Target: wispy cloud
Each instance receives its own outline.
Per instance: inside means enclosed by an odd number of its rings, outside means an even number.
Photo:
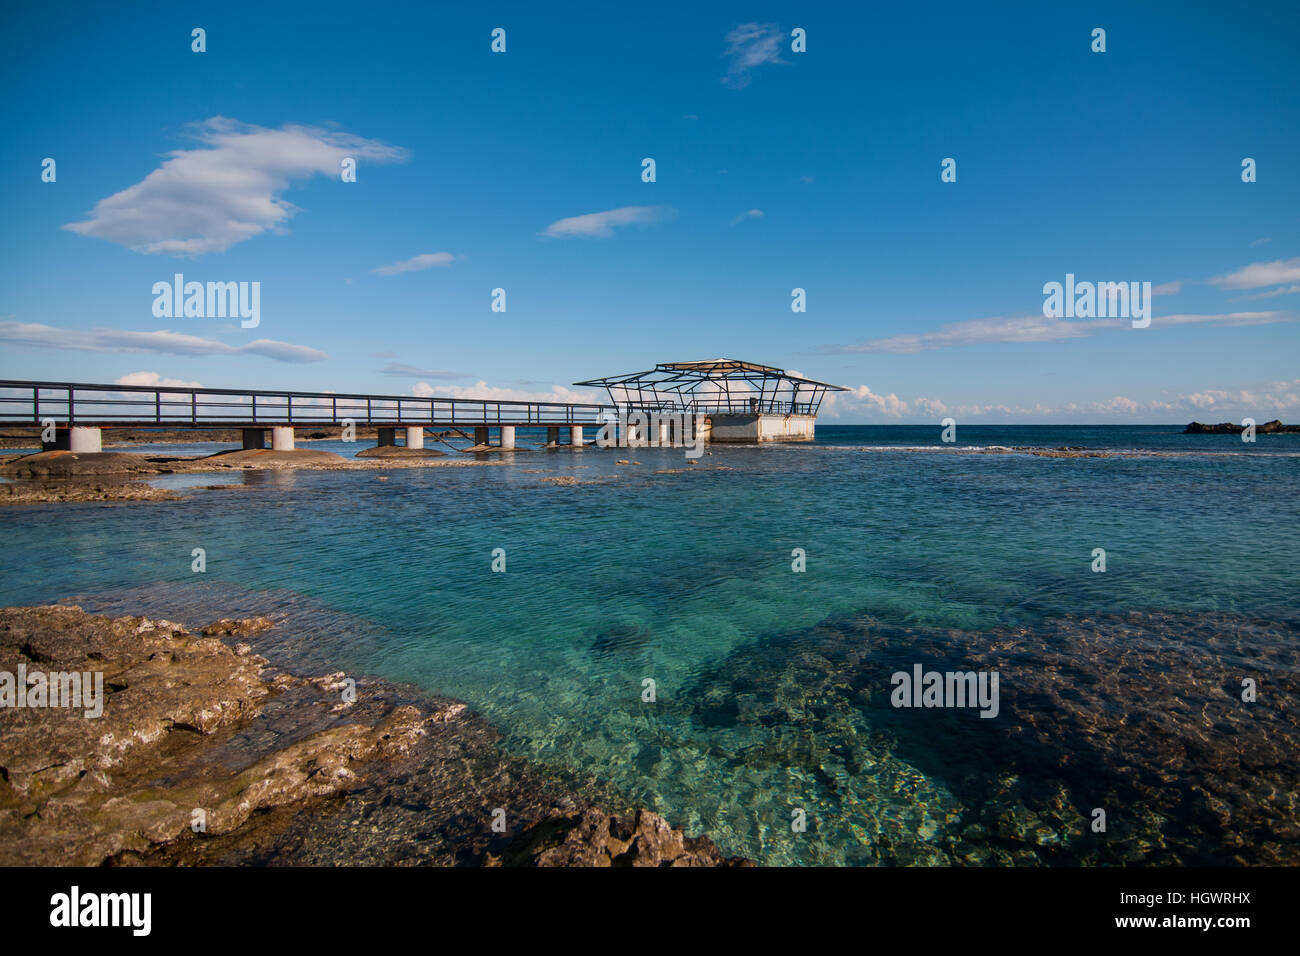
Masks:
[[[1022,316],[967,320],[942,326],[934,331],[885,337],[858,344],[822,346],[821,351],[836,353],[888,353],[905,354],[941,349],[1000,343],[1019,344],[1061,341],[1089,337],[1104,330],[1130,327],[1130,319],[1082,319],[1070,320],[1044,317],[1040,313]],[[1204,314],[1177,314],[1153,317],[1151,327],[1203,324],[1246,326],[1294,321],[1297,313],[1280,311]]]
[[[1152,294],[1156,296],[1171,295],[1179,293],[1182,287],[1182,282],[1178,280],[1157,285],[1152,288]]]
[[[733,226],[745,221],[755,219],[761,219],[765,216],[764,211],[754,208],[733,218],[730,223]]]
[[[414,271],[421,271],[435,267],[447,267],[456,259],[453,254],[446,252],[438,252],[418,255],[392,264],[374,268],[370,272],[385,276]]]
[[[218,116],[191,126],[193,134],[204,147],[170,152],[163,164],[138,183],[98,202],[86,221],[64,225],[67,230],[121,244],[138,252],[186,257],[221,251],[270,230],[280,231],[298,209],[280,197],[292,182],[319,174],[339,178],[344,157],[355,158],[358,164],[400,162],[408,157],[407,150],[333,130],[292,124],[273,130]]]
[[[835,352],[908,353],[992,343],[1024,343],[1056,341],[1090,336],[1102,326],[1115,327],[1129,320],[1066,321],[1032,314],[1024,316],[975,319],[948,324],[929,332],[891,336],[853,345],[829,346],[823,350]]]
[[[1284,295],[1294,294],[1300,291],[1300,285],[1290,285],[1292,286],[1282,287],[1265,292],[1250,295],[1241,297],[1245,299],[1256,299],[1269,298]]]
[[[1231,289],[1251,289],[1290,282],[1300,282],[1300,256],[1286,260],[1276,260],[1269,262],[1252,263],[1237,271],[1209,279],[1211,283],[1222,288]]]
[[[0,342],[13,346],[61,349],[96,352],[155,353],[192,356],[229,355],[257,355],[282,362],[301,363],[320,361],[328,357],[325,353],[313,348],[263,338],[240,346],[232,346],[216,340],[166,330],[152,331],[135,331],[98,328],[87,330],[61,329],[42,324],[0,320]]]
[[[727,75],[721,79],[723,84],[735,89],[745,88],[750,82],[752,71],[764,64],[787,62],[781,59],[781,49],[785,36],[777,24],[746,23],[738,26],[726,35],[728,47],[724,55],[729,58]]]
[[[1268,237],[1266,237],[1253,240],[1250,244],[1250,246],[1257,246],[1261,245],[1266,244],[1272,240]]]
[[[608,238],[612,236],[615,228],[632,225],[649,225],[664,221],[672,216],[675,211],[668,207],[658,206],[630,206],[561,219],[551,223],[541,234],[553,238]]]
[[[395,377],[443,379],[463,379],[471,376],[467,373],[445,370],[420,368],[412,365],[400,363],[389,363],[379,370],[379,374]]]

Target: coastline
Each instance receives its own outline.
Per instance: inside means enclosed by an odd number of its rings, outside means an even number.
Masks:
[[[686,866],[743,865],[749,861],[725,857],[707,837],[689,837],[652,812],[627,807],[601,782],[542,769],[498,749],[496,730],[461,703],[378,680],[339,673],[305,677],[285,672],[254,652],[247,640],[276,625],[268,618],[222,619],[193,632],[169,620],[88,614],[74,605],[0,609],[0,673],[101,673],[104,690],[99,718],[67,706],[0,707],[4,773],[0,782],[0,864],[75,865],[274,864]]]

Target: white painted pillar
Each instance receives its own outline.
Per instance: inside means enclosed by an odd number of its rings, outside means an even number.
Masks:
[[[500,439],[500,447],[503,449],[513,449],[515,446],[515,426],[509,426],[503,425],[499,427]]]
[[[102,440],[101,429],[97,427],[88,427],[76,426],[69,429],[69,450],[74,453],[98,453],[102,451]]]
[[[570,426],[570,444],[576,447],[582,447],[584,442],[583,426]]]
[[[294,439],[294,428],[290,426],[276,426],[271,429],[272,433],[272,449],[278,451],[285,451],[294,450],[295,446]]]
[[[410,449],[424,449],[424,427],[406,427],[406,447]]]

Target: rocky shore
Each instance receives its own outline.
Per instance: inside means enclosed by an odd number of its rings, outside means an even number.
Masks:
[[[725,858],[707,837],[688,837],[654,813],[625,806],[598,782],[534,766],[497,748],[498,733],[459,702],[344,673],[305,677],[284,672],[253,651],[249,641],[275,624],[268,617],[218,621],[194,632],[168,620],[90,615],[73,605],[0,609],[0,852],[0,865],[359,864],[654,866],[744,865],[747,861]],[[22,673],[32,688],[44,674],[102,674],[101,716],[90,717],[81,706],[16,706],[14,675]]]

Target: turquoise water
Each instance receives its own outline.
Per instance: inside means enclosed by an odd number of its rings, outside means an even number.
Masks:
[[[1244,668],[1274,693],[1292,693],[1297,679],[1300,436],[1182,436],[1179,428],[959,427],[962,450],[938,445],[939,428],[819,427],[814,446],[715,447],[693,467],[678,450],[524,450],[505,465],[360,472],[254,472],[230,489],[197,491],[174,503],[7,508],[0,515],[7,557],[0,583],[3,604],[44,603],[71,596],[198,623],[250,607],[286,609],[284,648],[307,663],[406,681],[468,702],[504,732],[503,746],[542,762],[590,769],[681,826],[713,836],[725,850],[776,863],[1125,862],[1148,858],[1224,862],[1223,837],[1212,820],[1165,793],[1171,772],[1182,787],[1230,791],[1246,806],[1261,775],[1244,755],[1263,730],[1231,707]],[[942,669],[999,668],[1005,701],[1000,718],[888,708],[891,672],[917,662]],[[1200,732],[1180,708],[1199,701],[1235,757],[1194,758],[1183,737]],[[1143,449],[1154,454],[1067,459],[971,451],[996,446]],[[1102,845],[1085,830],[1098,779],[1118,811],[1113,842]],[[1138,719],[1170,720],[1140,754],[1123,741]],[[1285,808],[1253,825],[1264,834],[1296,821]],[[206,549],[206,574],[190,571],[194,547]],[[1106,549],[1107,572],[1093,573],[1093,548]],[[1117,675],[1137,678],[1082,702]],[[506,549],[506,573],[491,571],[494,548]],[[318,441],[306,447],[352,453],[357,447]],[[791,572],[794,548],[806,552],[806,572]],[[1294,783],[1295,755],[1274,764]],[[809,819],[806,833],[790,829],[794,810]],[[646,678],[656,682],[656,703],[641,700]],[[1267,739],[1291,739],[1291,717]],[[541,480],[562,475],[584,483],[564,487]]]

